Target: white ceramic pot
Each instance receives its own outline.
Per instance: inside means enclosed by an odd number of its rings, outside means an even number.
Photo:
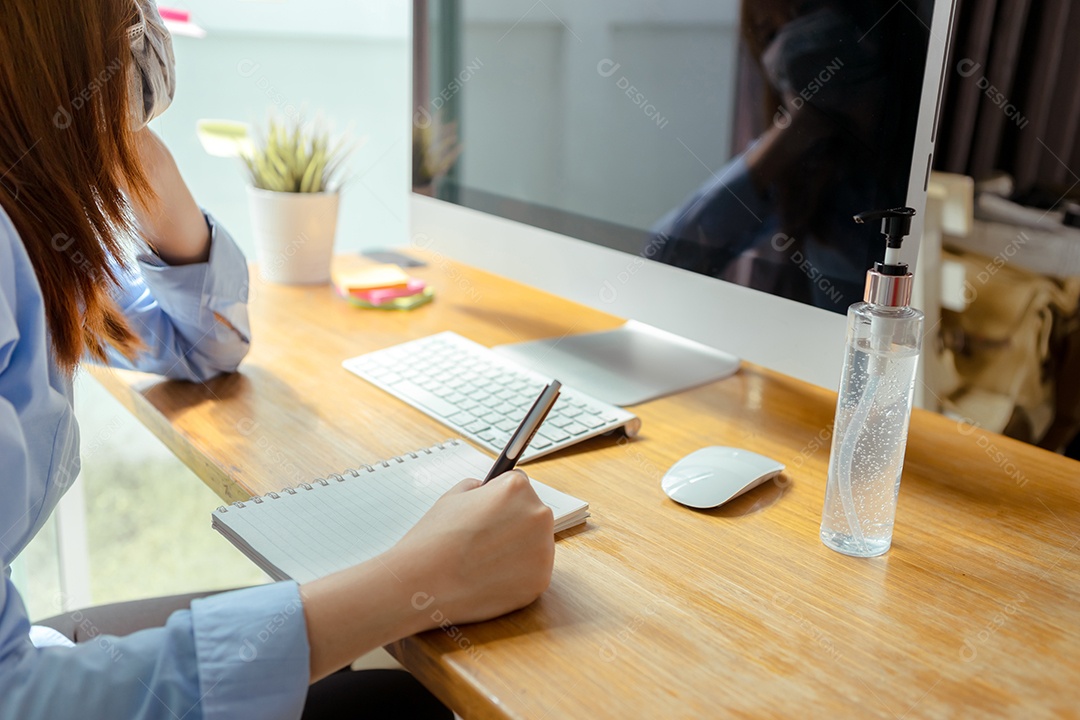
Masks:
[[[249,206],[259,265],[260,273],[266,281],[283,284],[318,284],[330,282],[330,269],[337,224],[340,194],[336,193],[290,193],[267,191],[248,186]]]

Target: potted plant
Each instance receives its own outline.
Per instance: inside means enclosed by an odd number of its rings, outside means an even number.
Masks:
[[[331,261],[336,232],[344,161],[351,151],[342,139],[332,145],[329,132],[318,123],[306,124],[301,120],[284,121],[271,119],[264,137],[255,139],[243,146],[240,152],[249,176],[249,206],[260,271],[266,281],[285,284],[317,284],[329,282]]]

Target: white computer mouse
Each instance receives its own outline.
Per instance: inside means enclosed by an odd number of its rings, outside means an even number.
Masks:
[[[746,450],[728,447],[714,446],[695,451],[675,463],[662,478],[662,489],[672,500],[691,507],[705,509],[719,506],[776,476],[786,468],[783,464],[762,455]]]

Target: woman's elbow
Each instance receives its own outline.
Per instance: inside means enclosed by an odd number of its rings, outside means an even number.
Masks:
[[[207,336],[194,345],[184,358],[184,362],[177,363],[175,367],[165,375],[171,379],[186,380],[192,382],[205,382],[219,376],[235,373],[250,350],[250,338],[230,330],[225,330],[220,337]]]

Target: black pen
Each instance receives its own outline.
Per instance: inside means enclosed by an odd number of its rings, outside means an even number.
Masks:
[[[494,464],[491,470],[483,481],[482,485],[496,477],[513,469],[554,405],[560,393],[561,383],[554,379],[550,384],[545,387],[517,429],[512,435],[508,443]]]

